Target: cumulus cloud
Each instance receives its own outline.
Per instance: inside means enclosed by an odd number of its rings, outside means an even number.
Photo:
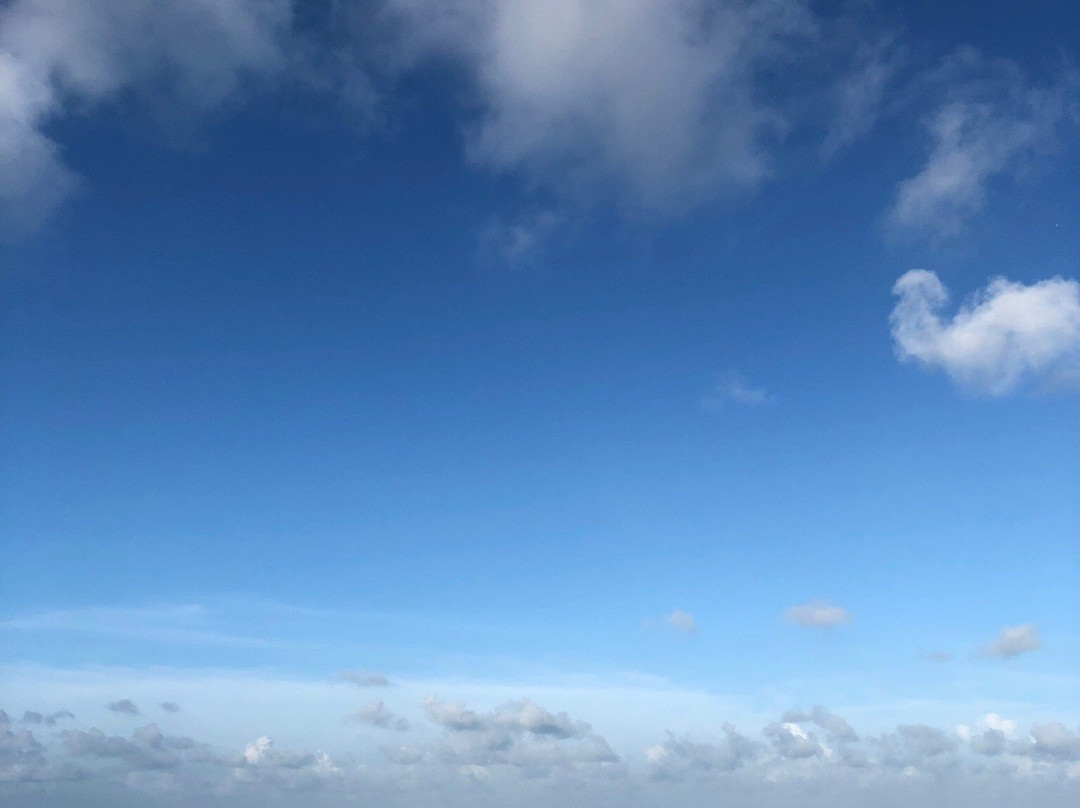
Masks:
[[[819,600],[808,603],[791,607],[784,612],[786,621],[799,626],[820,628],[836,626],[850,623],[852,618],[849,612],[842,607]]]
[[[170,713],[175,713],[180,712],[180,707],[177,703],[173,702],[161,702],[158,707],[165,712]]]
[[[781,106],[766,100],[759,85],[763,74],[789,63],[816,37],[815,19],[802,0],[653,2],[649,0],[455,0],[397,0],[392,5],[405,21],[413,52],[448,54],[464,61],[474,78],[481,113],[469,132],[468,152],[475,163],[499,170],[522,171],[538,184],[573,190],[598,184],[618,189],[621,198],[647,210],[671,210],[719,193],[751,189],[772,173],[771,144],[789,125]]]
[[[135,703],[128,699],[124,699],[108,703],[106,708],[115,713],[127,715],[136,716],[140,714],[140,710]]]
[[[924,122],[931,146],[927,160],[918,173],[900,183],[888,220],[892,228],[928,232],[938,237],[952,235],[961,229],[967,219],[984,206],[989,184],[996,176],[1014,174],[1041,152],[1051,149],[1059,138],[1062,124],[1076,120],[1077,76],[1071,73],[1044,88],[1032,85],[1013,62],[986,60],[971,48],[963,48],[927,77],[926,84],[939,86],[941,98],[937,110]]]
[[[722,727],[723,740],[717,743],[692,740],[689,736],[677,737],[670,733],[665,743],[646,749],[646,755],[651,767],[649,775],[654,779],[679,779],[691,773],[711,774],[732,772],[755,760],[762,751],[762,745],[739,733],[733,725],[725,723]]]
[[[398,716],[386,708],[382,700],[376,699],[365,705],[349,717],[353,722],[384,728],[388,728],[403,731],[409,729],[409,722],[405,719]]]
[[[489,712],[477,712],[458,702],[445,702],[432,695],[422,703],[428,719],[449,733],[437,746],[427,751],[403,748],[388,751],[389,759],[401,765],[417,765],[435,759],[458,766],[507,768],[526,773],[530,776],[546,776],[555,771],[573,771],[583,768],[606,768],[618,764],[621,760],[603,737],[595,733],[588,723],[575,720],[564,712],[553,713],[526,699],[506,703]]]
[[[1042,643],[1037,626],[1031,623],[1004,627],[996,638],[987,646],[983,650],[984,655],[998,659],[1010,659],[1031,651],[1041,649]]]
[[[735,803],[751,805],[794,804],[825,807],[872,803],[907,808],[925,804],[927,788],[943,808],[971,808],[995,793],[1010,793],[1025,803],[1061,808],[1074,804],[1080,785],[1071,773],[1080,757],[1080,734],[1061,722],[1036,723],[1024,734],[1015,722],[990,712],[973,726],[950,732],[925,724],[905,724],[862,740],[844,718],[819,705],[808,712],[792,711],[762,727],[760,742],[727,723],[701,736],[667,734],[666,739],[644,750],[644,761],[623,760],[590,725],[526,700],[510,701],[488,712],[431,697],[423,703],[427,715],[443,734],[413,733],[414,745],[385,749],[381,761],[278,747],[269,736],[261,736],[235,750],[214,748],[185,737],[167,736],[151,723],[125,737],[108,735],[95,728],[69,730],[40,741],[26,730],[13,731],[9,717],[0,710],[0,780],[18,808],[49,804],[134,805],[183,804],[222,806],[381,804],[389,793],[402,808],[430,805],[435,794],[440,804],[490,806],[513,804],[563,805],[571,794],[581,804],[637,806],[669,804],[702,806],[714,803],[718,787]]]
[[[64,709],[46,714],[35,711],[25,711],[22,718],[22,722],[37,725],[54,726],[60,721],[74,719],[75,716],[68,710]]]
[[[284,58],[276,36],[290,18],[289,0],[166,0],[14,0],[0,10],[0,225],[10,236],[37,227],[62,200],[80,187],[76,174],[64,164],[60,146],[46,134],[47,126],[70,112],[114,101],[127,92],[152,94],[169,99],[166,105],[205,110],[234,94],[247,75],[270,72],[280,67]]]
[[[1080,282],[1058,277],[1026,285],[998,278],[961,307],[950,320],[942,320],[941,311],[948,301],[948,292],[935,273],[925,270],[910,270],[898,279],[892,290],[899,299],[890,317],[895,348],[900,360],[914,360],[926,367],[941,369],[964,387],[994,395],[1007,394],[1028,379],[1062,384],[1080,382]]]
[[[795,710],[785,713],[782,719],[784,723],[797,724],[811,722],[825,731],[831,741],[857,741],[859,737],[845,719],[838,715],[819,705],[815,705],[810,712]]]

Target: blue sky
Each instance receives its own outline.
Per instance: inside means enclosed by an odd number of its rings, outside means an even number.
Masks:
[[[279,743],[363,759],[391,782],[403,764],[379,749],[395,724],[373,708],[344,729],[339,717],[373,698],[407,719],[407,738],[505,731],[522,747],[544,735],[517,698],[591,722],[596,731],[550,730],[560,743],[611,744],[616,761],[572,758],[570,768],[617,765],[650,783],[640,803],[703,800],[717,784],[685,779],[672,760],[695,761],[676,735],[722,746],[725,720],[769,750],[762,767],[821,759],[831,800],[851,801],[828,723],[779,714],[823,703],[879,739],[873,769],[951,777],[959,791],[989,763],[1040,777],[983,788],[1066,805],[1078,783],[1080,382],[1080,78],[1074,63],[1080,12],[1061,3],[1005,4],[487,2],[284,3],[15,0],[0,7],[0,355],[3,702],[14,728],[23,712],[71,710],[80,729],[31,729],[50,754],[31,775],[9,763],[10,796],[28,807],[51,804],[37,784],[84,766],[105,803],[164,799],[138,772],[165,769],[182,795],[188,763],[146,764],[154,745],[113,702],[134,699],[142,717],[234,752],[272,728]],[[531,766],[452,746],[457,762],[512,804],[548,804],[507,773]],[[251,801],[292,765],[255,747],[233,771]],[[960,749],[947,772],[930,746],[900,767],[888,751],[920,723]],[[777,805],[776,777],[748,773],[736,784],[750,804]],[[368,788],[345,777],[310,763],[327,802]],[[1004,726],[1013,748],[990,761],[971,735]],[[365,694],[333,677],[363,668],[394,683]],[[94,726],[134,746],[127,758],[85,745]],[[464,719],[429,692],[495,711]],[[183,712],[150,716],[149,704],[181,692]],[[792,750],[817,725],[821,748]],[[266,693],[250,710],[230,695]]]

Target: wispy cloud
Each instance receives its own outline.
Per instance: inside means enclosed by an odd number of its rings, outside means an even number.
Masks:
[[[390,685],[390,681],[387,676],[381,673],[360,670],[362,671],[345,671],[340,673],[336,678],[337,681],[348,683],[362,688],[377,687],[386,687]]]
[[[727,405],[733,404],[743,406],[754,407],[776,403],[776,397],[762,387],[751,384],[740,374],[734,371],[730,371],[719,378],[710,394],[701,401],[705,409],[721,410]]]
[[[785,620],[790,623],[804,627],[824,628],[842,625],[852,622],[852,616],[847,610],[839,606],[820,600],[816,600],[805,604],[789,607],[785,613]]]
[[[887,216],[892,229],[927,233],[938,239],[959,232],[968,219],[984,207],[989,183],[997,176],[1015,175],[1028,161],[1057,145],[1063,124],[1075,123],[1080,87],[1077,74],[1070,72],[1048,86],[1031,85],[1017,65],[1006,60],[989,61],[970,48],[963,48],[924,78],[924,85],[938,87],[941,99],[937,108],[924,122],[931,147],[925,163],[917,173],[899,184],[893,206]]]

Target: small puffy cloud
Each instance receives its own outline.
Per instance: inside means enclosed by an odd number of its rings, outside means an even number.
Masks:
[[[371,687],[386,687],[390,685],[388,677],[380,673],[360,670],[358,671],[346,671],[339,674],[337,680],[343,682],[366,688]]]
[[[953,655],[949,652],[938,650],[932,650],[930,651],[922,652],[919,657],[926,661],[937,663],[944,663],[952,661]]]
[[[1061,383],[1080,381],[1080,282],[1057,277],[1027,285],[997,278],[958,310],[951,320],[943,320],[940,313],[948,300],[948,292],[935,273],[925,270],[912,270],[901,276],[892,289],[899,299],[890,317],[895,350],[900,360],[914,360],[927,367],[943,369],[953,380],[971,389],[997,396],[1010,392],[1027,379]]]
[[[169,713],[179,713],[181,709],[178,703],[166,701],[159,704],[159,708],[163,711]]]
[[[461,702],[444,702],[433,695],[426,698],[423,703],[424,710],[430,720],[454,732],[468,732],[497,730],[519,733],[527,732],[531,734],[559,738],[570,738],[587,734],[592,729],[587,723],[572,720],[565,712],[554,714],[527,699],[509,702],[497,708],[490,713],[482,714],[468,708]]]
[[[666,622],[671,626],[677,630],[684,633],[694,633],[697,629],[697,623],[693,616],[683,610],[675,609],[666,617]]]
[[[74,719],[74,715],[69,711],[64,709],[50,713],[44,714],[37,711],[25,711],[22,718],[23,723],[35,724],[39,724],[47,726],[55,726],[59,721],[64,720]]]
[[[791,607],[785,611],[785,618],[787,622],[804,627],[823,628],[847,624],[852,621],[852,617],[847,610],[839,606],[820,600],[816,600],[808,603]]]
[[[382,700],[376,698],[348,717],[353,722],[384,728],[388,728],[403,731],[409,728],[408,721],[396,715],[386,708]]]
[[[481,248],[483,252],[491,254],[512,267],[528,265],[542,254],[546,245],[562,224],[562,216],[554,211],[547,209],[530,209],[510,218],[496,218],[485,228],[481,235]]]
[[[1037,626],[1031,623],[1014,626],[1008,626],[1002,629],[1000,633],[983,651],[985,656],[998,659],[1009,659],[1031,651],[1037,650],[1042,647],[1041,639]]]
[[[720,377],[711,393],[703,399],[702,404],[706,409],[715,410],[722,410],[726,404],[733,403],[739,405],[753,407],[775,403],[777,399],[763,388],[752,384],[747,381],[739,374],[733,371]]]
[[[117,701],[111,702],[107,705],[107,709],[115,713],[126,715],[136,716],[140,714],[139,709],[135,703],[128,699],[123,699]]]

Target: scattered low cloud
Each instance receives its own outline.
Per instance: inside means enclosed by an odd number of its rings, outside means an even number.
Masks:
[[[858,736],[848,722],[840,716],[819,705],[815,705],[810,712],[795,710],[785,713],[781,720],[786,723],[799,724],[810,722],[824,730],[831,741],[858,741]]]
[[[1010,659],[1041,648],[1042,644],[1040,635],[1037,627],[1033,622],[1020,625],[1005,627],[993,641],[983,649],[983,654],[991,658],[1000,659]]]
[[[35,806],[34,794],[47,794],[56,802],[85,802],[86,794],[110,794],[101,804],[261,804],[271,800],[284,808],[376,802],[375,794],[393,793],[402,808],[421,808],[438,792],[441,803],[485,806],[517,804],[527,790],[532,806],[564,805],[567,793],[580,796],[582,803],[639,806],[665,804],[706,805],[721,787],[738,804],[800,804],[819,808],[874,803],[909,808],[925,804],[926,788],[933,788],[937,805],[954,808],[983,804],[993,794],[1010,793],[1027,803],[1060,808],[1076,804],[1080,733],[1061,722],[1034,723],[1025,731],[1017,721],[992,713],[952,731],[921,723],[902,724],[879,734],[859,734],[843,717],[818,704],[808,711],[793,710],[747,734],[726,722],[715,733],[672,735],[644,749],[644,761],[624,759],[586,722],[522,699],[485,710],[431,696],[421,706],[436,732],[409,730],[404,742],[360,758],[277,745],[267,734],[239,747],[217,748],[184,736],[169,736],[150,723],[126,736],[109,735],[94,727],[70,729],[39,738],[27,729],[15,729],[6,713],[0,712],[0,780],[9,788],[24,786],[22,806]],[[372,702],[367,713],[381,716],[384,706]]]
[[[115,713],[127,715],[136,716],[140,714],[140,710],[135,703],[128,699],[124,699],[108,703],[106,708]]]
[[[677,630],[684,633],[691,633],[696,632],[698,627],[695,618],[687,612],[675,608],[666,618],[667,623]]]
[[[718,380],[710,394],[703,399],[703,404],[707,409],[720,410],[729,404],[733,404],[752,407],[776,403],[776,397],[761,387],[751,384],[739,374],[733,371],[722,375]]]
[[[642,621],[643,629],[666,628],[685,634],[695,633],[698,628],[697,620],[686,611],[676,608],[662,618],[647,618]]]
[[[926,661],[937,663],[946,663],[952,661],[953,655],[949,652],[938,650],[932,650],[920,653],[920,658]]]
[[[1026,381],[1065,384],[1080,382],[1080,282],[1058,277],[1026,285],[997,277],[956,312],[950,320],[943,320],[940,313],[948,300],[948,291],[935,273],[919,269],[904,273],[892,288],[899,299],[890,317],[895,350],[900,360],[913,360],[926,367],[944,370],[954,381],[971,390],[998,396],[1009,393]]]
[[[496,257],[502,262],[512,267],[522,267],[531,264],[541,256],[550,241],[563,223],[564,217],[553,210],[545,208],[537,208],[522,212],[514,217],[497,217],[491,221],[481,234],[481,250]]]
[[[384,701],[375,698],[347,718],[352,722],[369,725],[381,728],[403,731],[408,730],[410,725],[407,720],[396,715],[385,707]]]
[[[75,717],[69,710],[64,709],[54,712],[45,714],[35,711],[25,711],[21,720],[23,723],[48,726],[51,727],[57,725],[58,722],[64,720],[73,720]]]
[[[159,708],[163,711],[169,713],[176,713],[180,712],[181,708],[178,704],[174,702],[170,702],[166,701],[159,704]]]
[[[804,627],[824,628],[847,624],[852,622],[852,617],[847,610],[839,606],[820,600],[816,600],[808,603],[791,607],[785,611],[785,618],[787,622]]]
[[[346,671],[339,674],[337,680],[364,688],[377,687],[388,687],[391,683],[387,676],[381,673],[360,670],[358,671]]]

